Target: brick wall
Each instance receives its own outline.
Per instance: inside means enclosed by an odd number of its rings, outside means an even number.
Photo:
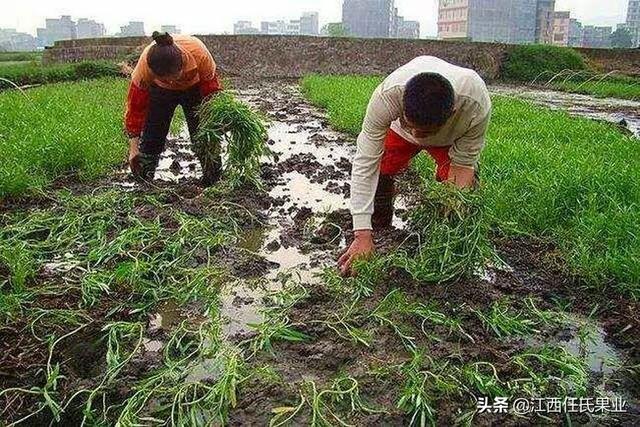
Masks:
[[[296,36],[251,36],[208,35],[200,37],[212,52],[223,74],[268,77],[300,77],[309,73],[360,74],[386,74],[419,55],[434,55],[456,64],[475,69],[487,80],[498,79],[501,65],[506,55],[513,46],[501,44],[422,40],[332,38]],[[55,46],[45,51],[44,60],[48,62],[75,62],[94,59],[118,59],[141,50],[151,39],[143,37],[129,37],[74,40],[57,42]],[[596,49],[578,49],[594,67],[604,72],[615,71],[636,75],[640,75],[640,49],[628,50]]]

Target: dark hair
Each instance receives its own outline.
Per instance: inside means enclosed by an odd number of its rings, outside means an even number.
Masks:
[[[454,89],[449,81],[441,75],[436,73],[421,73],[410,79],[405,88],[403,103],[405,116],[408,121],[420,126],[429,126],[431,125],[440,126],[446,123],[453,113],[455,97]]]
[[[156,31],[151,35],[155,43],[149,50],[147,57],[147,62],[152,72],[160,77],[174,74],[180,71],[182,67],[182,52],[174,43],[172,36],[168,33],[160,33]]]

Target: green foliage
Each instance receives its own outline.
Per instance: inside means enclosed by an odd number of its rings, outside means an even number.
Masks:
[[[447,186],[436,183],[431,179],[417,186],[413,194],[415,201],[410,202],[410,230],[417,235],[419,242],[416,250],[399,250],[394,257],[394,264],[404,269],[415,279],[421,282],[436,283],[454,280],[461,277],[469,277],[495,257],[493,253],[492,245],[488,238],[489,224],[484,215],[484,209],[481,194],[465,191],[461,191],[452,186]]]
[[[532,235],[551,240],[556,244],[571,271],[582,276],[592,285],[603,287],[614,281],[618,291],[640,298],[640,196],[640,146],[635,139],[624,135],[613,125],[582,118],[575,118],[562,111],[554,111],[523,101],[507,97],[494,96],[492,123],[489,129],[487,145],[481,160],[482,195],[485,220],[491,227],[512,235]],[[332,124],[355,135],[359,132],[369,97],[381,79],[373,77],[328,76],[311,76],[302,80],[305,93],[313,102],[326,107]],[[433,162],[426,156],[418,156],[413,168],[426,179],[433,179]]]
[[[42,52],[0,52],[0,62],[13,62],[40,61],[42,57]]]
[[[88,61],[75,64],[60,64],[44,65],[34,62],[15,64],[0,67],[0,89],[5,89],[12,88],[14,84],[19,86],[26,85],[31,85],[90,79],[102,77],[117,77],[122,76],[119,67],[115,64],[104,61]],[[5,79],[11,82],[4,81],[1,79]]]
[[[348,37],[348,33],[344,25],[339,22],[334,23],[330,23],[326,24],[323,28],[323,32],[324,32],[330,37]]]
[[[578,52],[570,48],[560,47],[548,45],[518,45],[509,52],[501,70],[502,77],[509,80],[524,81],[532,81],[544,74],[550,77],[555,74],[564,70],[580,70],[587,69],[584,60]]]
[[[0,199],[10,196],[41,189],[57,178],[75,172],[83,179],[90,179],[98,177],[124,161],[127,147],[122,130],[122,118],[126,86],[125,80],[105,79],[96,81],[75,83],[64,83],[37,88],[24,93],[14,90],[0,93]]]
[[[526,336],[538,332],[535,328],[537,323],[533,320],[528,318],[520,311],[516,311],[512,309],[508,301],[502,300],[493,304],[490,311],[486,314],[480,311],[475,311],[487,329],[491,329],[498,337],[515,336]]]
[[[227,142],[226,151],[225,172],[233,183],[251,182],[255,184],[259,184],[260,162],[263,157],[271,153],[266,142],[268,138],[264,119],[244,103],[234,98],[231,93],[225,92],[213,97],[202,105],[199,112],[200,120],[200,127],[197,139],[211,142],[213,146],[219,147],[223,140]]]
[[[382,81],[380,77],[350,76],[333,76],[311,75],[305,77],[302,82],[303,91],[312,103],[326,110],[332,126],[341,131],[357,134],[361,130],[362,123],[371,94]]]
[[[640,100],[640,79],[624,76],[609,76],[604,78],[596,76],[587,77],[579,77],[553,82],[551,86],[555,89],[567,92],[591,95],[600,98],[616,98],[632,100]]]

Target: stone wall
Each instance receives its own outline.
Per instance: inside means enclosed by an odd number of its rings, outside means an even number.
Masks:
[[[514,45],[480,43],[420,40],[331,38],[298,36],[250,36],[209,35],[200,37],[212,52],[223,74],[265,77],[287,77],[296,78],[311,73],[360,74],[386,74],[419,55],[434,55],[456,64],[475,69],[487,80],[498,79],[502,62]],[[140,51],[151,39],[143,37],[130,37],[75,40],[56,42],[55,46],[46,50],[44,57],[46,62],[75,62],[94,59],[117,59]],[[578,49],[594,67],[604,72],[615,71],[636,75],[640,75],[640,50]]]

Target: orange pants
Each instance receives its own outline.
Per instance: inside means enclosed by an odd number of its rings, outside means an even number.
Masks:
[[[407,141],[394,131],[389,128],[384,144],[384,151],[381,163],[381,175],[397,175],[409,166],[410,160],[422,150],[426,150],[436,163],[436,180],[442,182],[448,180],[451,161],[449,154],[450,146],[438,147],[420,147]]]

